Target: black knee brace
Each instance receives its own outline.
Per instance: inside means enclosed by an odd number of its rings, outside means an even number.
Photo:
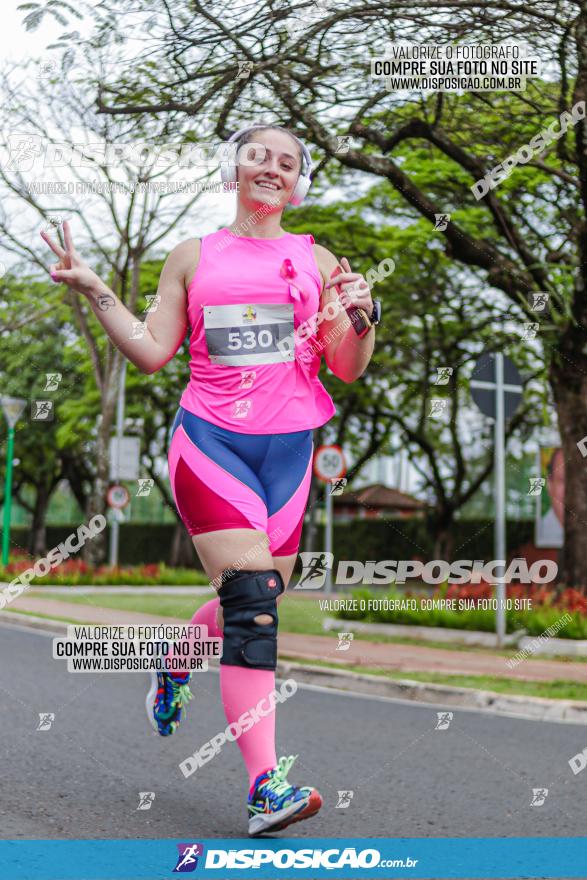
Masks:
[[[278,619],[276,599],[285,589],[279,570],[250,571],[244,570],[227,576],[218,592],[223,611],[224,625],[223,653],[220,663],[224,665],[234,665],[264,669],[276,669],[277,657],[277,633]],[[274,621],[270,624],[259,624],[253,619],[259,614],[269,614]]]

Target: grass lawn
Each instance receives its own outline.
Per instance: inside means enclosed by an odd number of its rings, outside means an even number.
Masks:
[[[505,694],[520,695],[587,702],[587,685],[572,681],[558,680],[547,682],[522,681],[489,676],[448,675],[431,672],[393,671],[367,667],[348,666],[344,669],[359,673],[376,675],[396,680],[409,680],[499,692]],[[321,661],[301,660],[292,656],[291,660],[306,665],[318,665],[324,667],[341,669],[340,665]],[[287,655],[283,655],[282,659],[287,659]]]
[[[51,593],[48,588],[41,591],[27,591],[27,596],[115,609],[148,613],[162,617],[175,617],[181,619],[190,619],[198,608],[212,598],[212,593],[208,596],[197,595],[193,596],[157,594],[127,595],[107,594],[67,595],[59,593]],[[331,616],[331,612],[321,611],[316,598],[297,595],[288,592],[279,606],[279,625],[282,632],[328,635],[333,638],[337,637],[335,632],[327,632],[321,628],[324,617]],[[420,645],[454,651],[497,654],[507,657],[514,657],[518,648],[506,649],[488,648],[409,638],[355,633],[355,639],[365,639],[372,642],[414,645]],[[559,657],[560,662],[578,663],[587,663],[587,657],[581,658]],[[11,610],[18,610],[18,599],[11,606]],[[535,659],[554,659],[529,657],[525,662],[531,662]]]
[[[31,597],[44,598],[84,605],[153,614],[160,617],[174,617],[189,620],[198,608],[213,598],[212,594],[191,596],[158,594],[150,595],[107,594],[69,595],[52,593],[48,590],[38,591],[31,590],[25,594]],[[304,597],[288,596],[279,605],[280,628],[286,632],[325,635],[321,622],[327,614],[319,610],[317,603]],[[11,604],[11,609],[18,610],[18,599]]]
[[[587,685],[571,681],[531,682],[488,676],[448,675],[429,672],[382,671],[376,668],[348,666],[344,669],[396,679],[406,679],[514,694],[559,699],[587,701]],[[82,596],[65,596],[44,591],[27,591],[28,596],[45,598],[85,605],[148,613],[161,617],[174,617],[182,619],[190,619],[196,609],[210,599],[206,596],[150,595],[136,595],[93,594]],[[280,605],[280,629],[285,632],[336,636],[336,633],[325,633],[322,628],[322,620],[329,612],[321,612],[316,601],[305,597],[287,595]],[[371,641],[425,645],[453,650],[478,651],[487,653],[486,649],[426,642],[410,639],[385,637],[381,636]],[[24,611],[20,613],[75,623],[65,615],[61,616]],[[299,662],[339,669],[341,665],[318,661],[302,661],[292,658]],[[500,651],[493,650],[488,653],[512,656],[516,651]],[[18,599],[11,604],[11,610],[18,611]],[[365,638],[360,634],[355,634],[356,639]],[[531,663],[534,658],[528,658],[525,662]]]

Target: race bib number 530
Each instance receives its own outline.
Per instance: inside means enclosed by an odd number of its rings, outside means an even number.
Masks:
[[[294,303],[278,304],[255,303],[251,304],[205,306],[203,309],[205,334],[210,362],[236,366],[243,366],[290,361],[294,360],[294,352],[290,347],[277,345],[283,340],[292,336],[294,329]]]

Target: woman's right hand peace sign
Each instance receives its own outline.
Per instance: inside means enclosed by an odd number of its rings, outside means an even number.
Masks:
[[[41,236],[58,258],[59,262],[50,266],[51,279],[57,283],[63,282],[80,293],[87,296],[97,291],[100,279],[78,254],[74,247],[68,221],[64,221],[63,225],[65,249],[53,241],[46,232],[41,231]]]

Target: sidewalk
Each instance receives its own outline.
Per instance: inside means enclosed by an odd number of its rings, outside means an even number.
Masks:
[[[384,670],[406,672],[435,672],[450,675],[487,675],[515,680],[538,681],[564,680],[587,683],[587,663],[577,663],[549,660],[530,659],[511,669],[506,664],[506,657],[497,654],[460,651],[412,645],[370,642],[364,639],[354,640],[347,651],[337,651],[337,639],[327,636],[279,633],[279,653],[282,658],[325,661],[345,666],[378,668]],[[136,624],[154,625],[162,623],[186,624],[187,620],[168,617],[163,618],[150,614],[79,605],[58,600],[20,596],[8,610],[22,610],[37,614],[68,618],[80,622],[109,625]]]

